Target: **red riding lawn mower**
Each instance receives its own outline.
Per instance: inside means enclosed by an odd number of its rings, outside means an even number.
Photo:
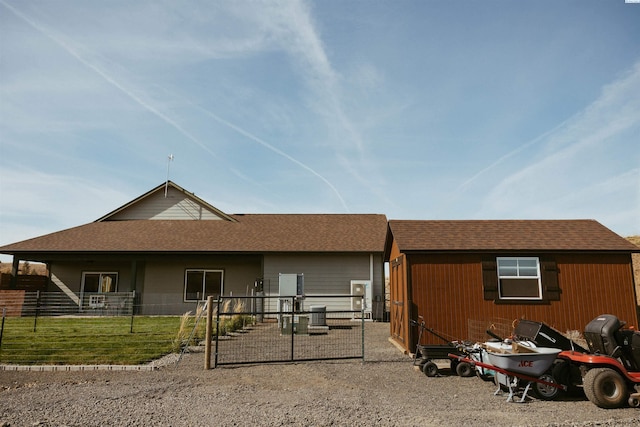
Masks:
[[[590,401],[601,408],[618,408],[627,403],[632,407],[640,408],[640,332],[630,329],[623,329],[625,322],[620,321],[616,316],[604,314],[591,321],[585,328],[584,335],[589,347],[589,353],[574,351],[562,351],[557,357],[561,362],[556,365],[553,371],[554,378],[558,383],[576,386],[581,382],[585,394]]]

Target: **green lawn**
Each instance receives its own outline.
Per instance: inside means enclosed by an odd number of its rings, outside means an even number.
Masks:
[[[5,318],[0,349],[0,364],[114,364],[123,365],[145,363],[177,350],[181,347],[178,337],[182,320],[179,316],[165,317],[140,316],[133,319],[133,332],[131,332],[131,317],[65,318],[42,317],[37,319],[36,331],[34,333],[34,318]],[[193,326],[192,318],[186,334],[187,338]]]

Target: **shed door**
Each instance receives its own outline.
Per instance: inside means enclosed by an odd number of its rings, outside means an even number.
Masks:
[[[392,338],[402,344],[405,349],[408,344],[407,325],[408,318],[407,289],[407,277],[405,257],[403,253],[398,257],[392,261],[390,275],[390,291],[391,301],[390,312],[391,334]]]

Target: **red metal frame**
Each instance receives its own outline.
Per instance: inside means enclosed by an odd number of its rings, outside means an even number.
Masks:
[[[563,351],[558,354],[557,358],[580,364],[588,365],[592,366],[609,367],[616,370],[626,377],[626,379],[634,383],[640,383],[640,372],[629,371],[615,358],[608,356],[584,353],[572,351]]]
[[[457,359],[461,362],[466,362],[473,366],[478,366],[501,373],[505,375],[520,378],[529,381],[540,383],[545,385],[550,386],[566,391],[568,386],[560,384],[553,382],[549,382],[538,378],[515,372],[506,370],[493,365],[473,360],[463,356],[453,354],[449,354],[448,357]]]

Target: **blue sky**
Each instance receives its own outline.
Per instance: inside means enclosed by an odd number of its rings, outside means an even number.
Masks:
[[[170,179],[227,213],[382,213],[393,219],[595,219],[623,236],[640,234],[640,5],[619,0],[537,1],[292,1],[61,1],[0,0],[0,244],[6,244],[90,222],[164,182],[171,153]]]

